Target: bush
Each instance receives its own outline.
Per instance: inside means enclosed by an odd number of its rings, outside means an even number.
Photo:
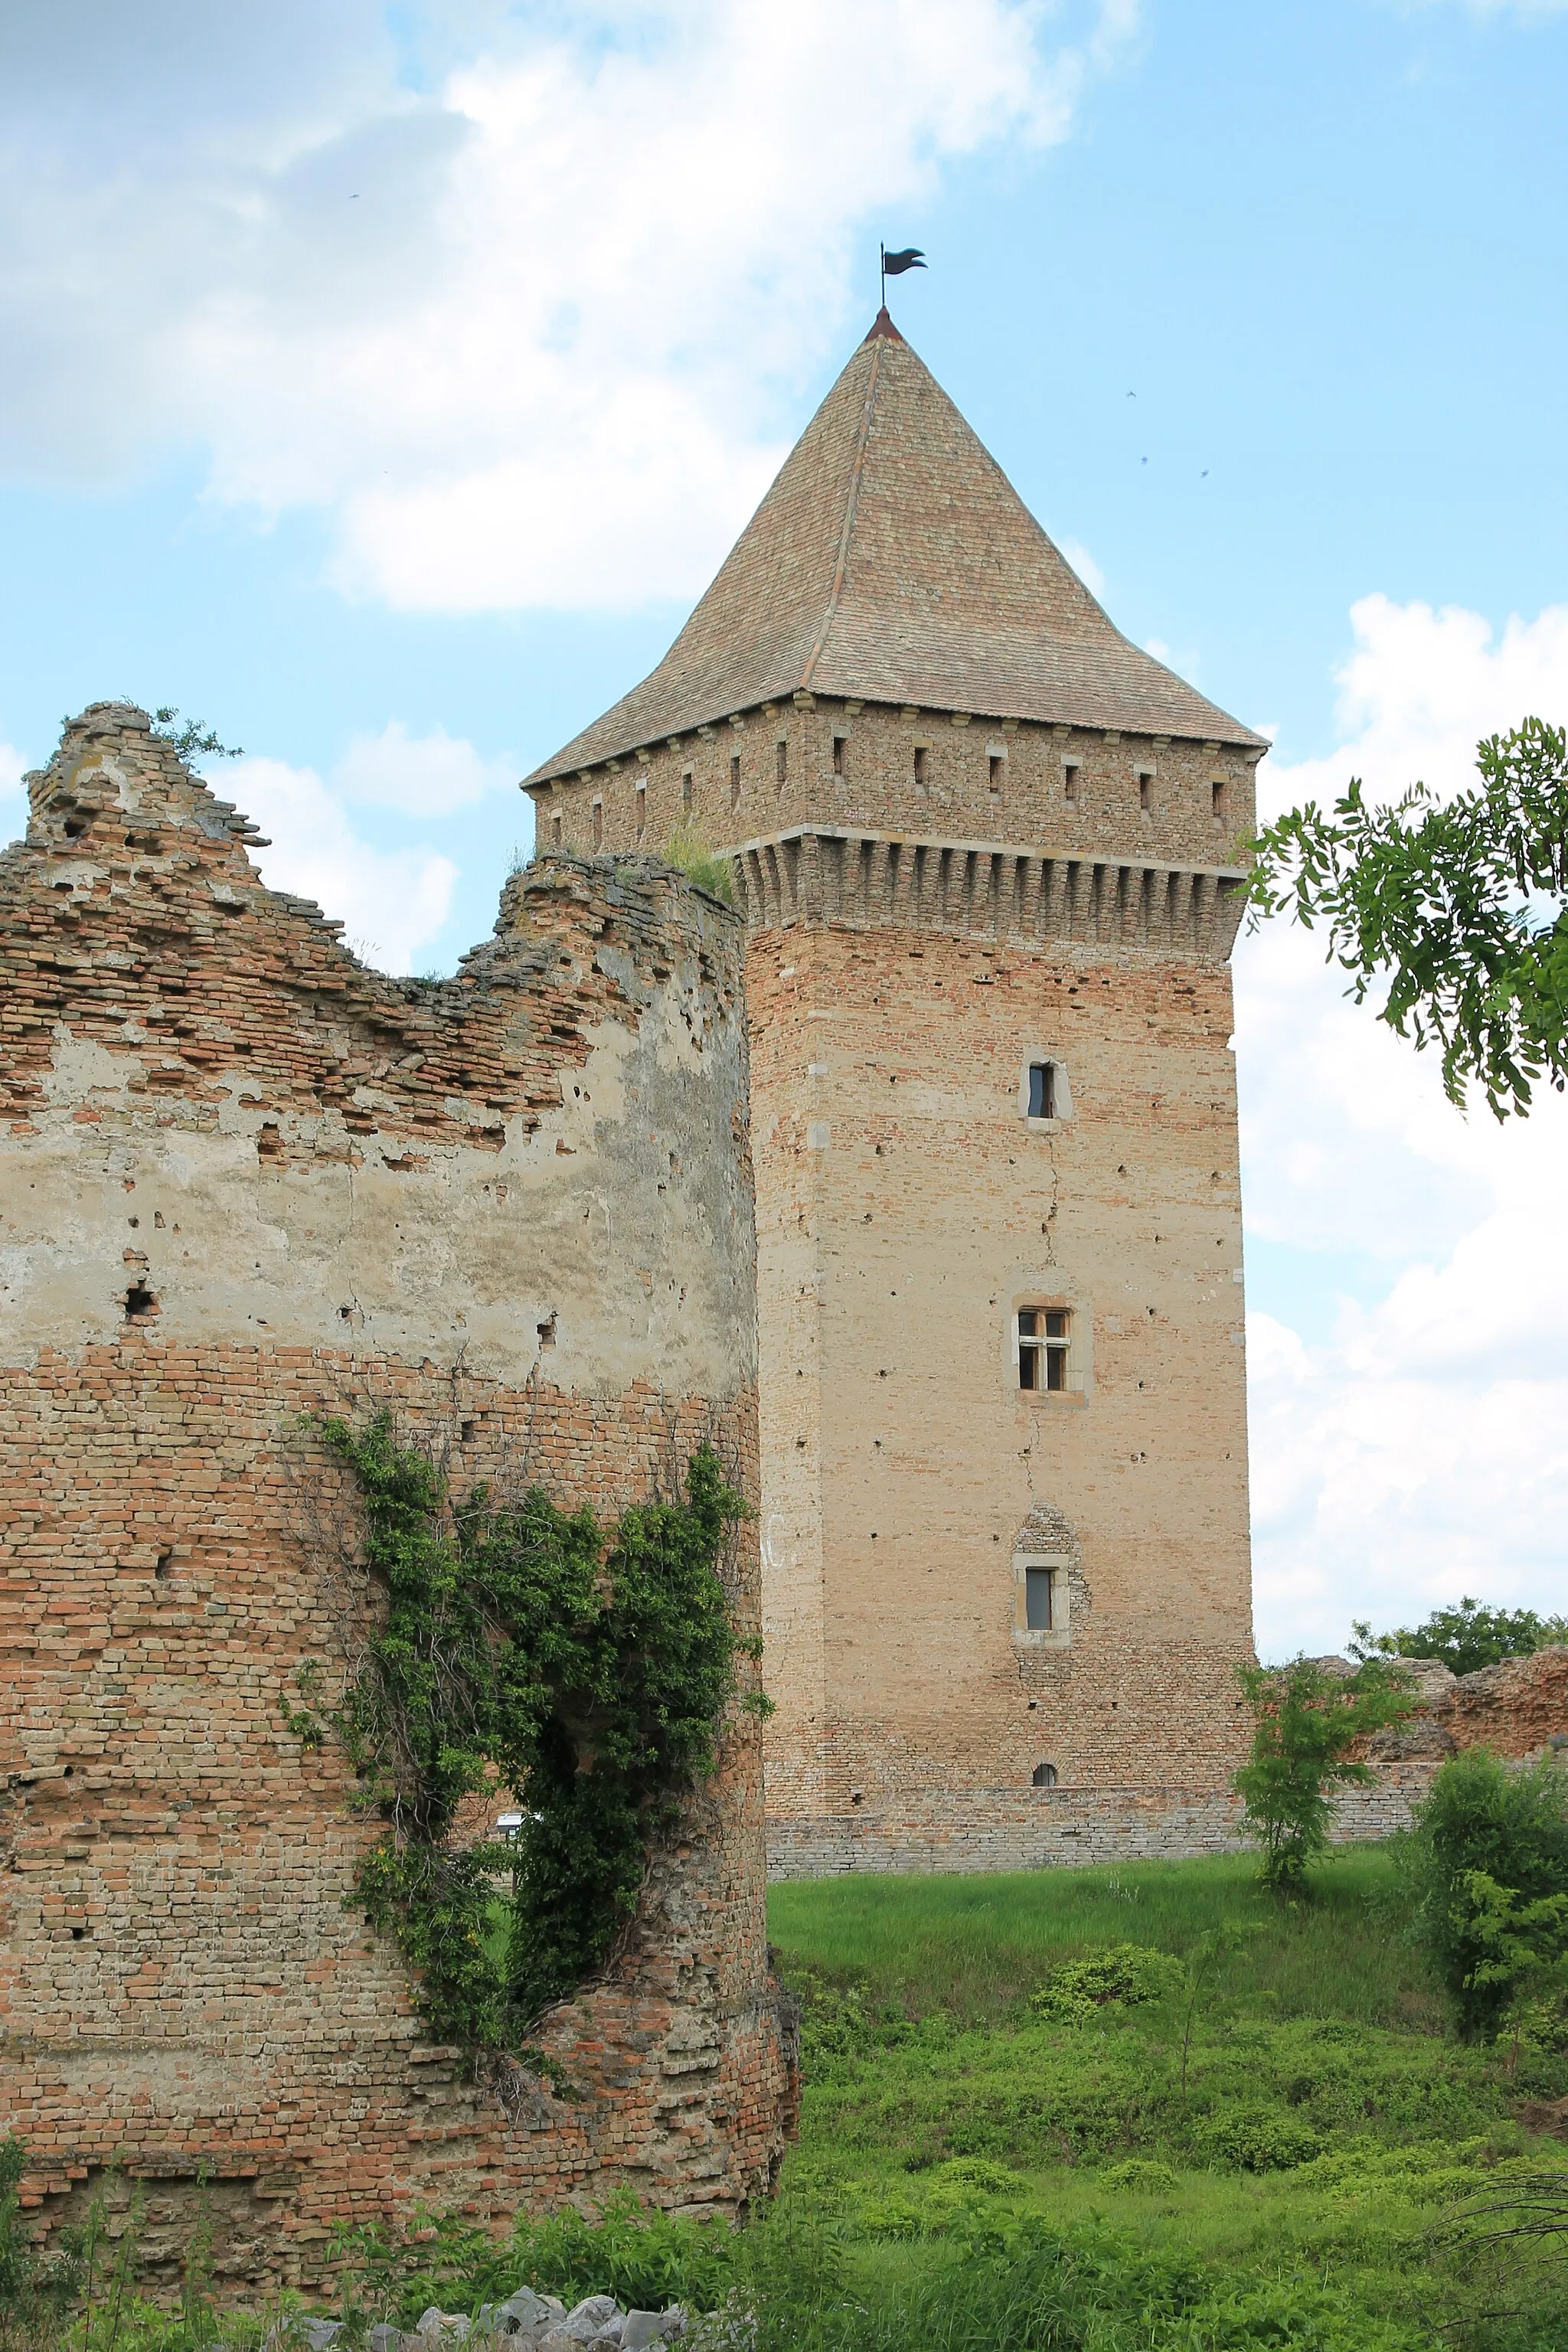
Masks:
[[[1244,1828],[1265,1849],[1260,1878],[1270,1889],[1284,1893],[1300,1885],[1309,1865],[1327,1848],[1331,1810],[1330,1785],[1363,1785],[1372,1777],[1366,1765],[1346,1759],[1356,1740],[1412,1713],[1416,1699],[1404,1679],[1384,1659],[1367,1659],[1352,1675],[1338,1674],[1302,1655],[1282,1668],[1239,1666],[1237,1673],[1255,1723],[1251,1757],[1233,1782],[1245,1802]]]
[[[1159,2159],[1132,2157],[1102,2168],[1099,2176],[1100,2182],[1108,2189],[1143,2194],[1166,2194],[1179,2188],[1179,2177],[1171,2167]]]
[[[1418,1933],[1456,2006],[1462,2032],[1471,2035],[1497,2032],[1519,1991],[1518,1972],[1498,1974],[1496,1904],[1488,1900],[1477,1876],[1528,1906],[1568,1894],[1568,1771],[1552,1759],[1527,1769],[1511,1768],[1487,1749],[1476,1748],[1460,1753],[1439,1769],[1406,1844],[1405,1857],[1417,1901]]]
[[[1318,2156],[1321,2144],[1317,2133],[1287,2113],[1271,2107],[1232,2110],[1210,2121],[1200,2134],[1201,2143],[1211,2158],[1228,2168],[1256,2173],[1293,2169]]]
[[[1126,1943],[1109,1947],[1054,1969],[1030,2005],[1043,2017],[1085,2022],[1106,2006],[1143,2004],[1166,1999],[1183,1988],[1186,1976],[1180,1961],[1156,1948]]]

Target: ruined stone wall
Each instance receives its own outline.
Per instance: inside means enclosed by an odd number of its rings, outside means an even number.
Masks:
[[[249,831],[123,706],[95,706],[34,779],[29,838],[0,858],[0,1454],[8,1507],[0,1543],[2,2100],[27,2143],[47,2227],[76,2217],[111,2165],[151,2183],[152,2253],[174,2262],[201,2174],[210,2176],[220,2275],[230,2282],[312,2279],[334,2222],[439,2204],[482,2219],[626,2186],[671,2208],[733,2212],[772,2176],[791,2119],[792,2069],[765,1954],[759,1740],[748,1717],[727,1726],[721,1770],[655,1864],[631,1936],[605,1979],[547,2016],[539,2033],[571,2095],[531,2075],[502,2098],[421,2037],[400,1955],[343,1904],[364,1840],[340,1755],[301,1748],[284,1717],[304,1660],[342,1674],[342,1620],[322,1568],[351,1501],[300,1416],[387,1401],[408,1433],[449,1447],[456,1478],[541,1479],[558,1500],[616,1512],[676,1475],[696,1441],[711,1434],[749,1493],[757,1489],[753,1242],[741,954],[735,920],[656,867],[549,859],[508,883],[496,933],[446,984],[401,983],[362,970],[313,908],[262,887],[245,851]],[[737,1617],[756,1622],[755,1530],[743,1530],[729,1570]]]
[[[1258,1850],[1241,1832],[1239,1799],[1206,1780],[1196,1784],[1082,1790],[995,1787],[978,1802],[973,1790],[927,1792],[887,1813],[855,1812],[771,1821],[768,1832],[770,1878],[780,1880],[866,1872],[910,1871],[957,1873],[1084,1866]],[[1376,1763],[1370,1785],[1341,1791],[1334,1801],[1331,1839],[1339,1843],[1375,1841],[1407,1828],[1436,1768],[1431,1761]]]

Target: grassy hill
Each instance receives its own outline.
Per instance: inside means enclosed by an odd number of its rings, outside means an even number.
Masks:
[[[1479,2208],[1545,2173],[1568,2192],[1568,2146],[1536,2130],[1568,2087],[1564,2062],[1460,2043],[1412,1940],[1389,1855],[1348,1851],[1317,1873],[1311,1899],[1283,1906],[1260,1892],[1247,1859],[962,1879],[857,1877],[773,1888],[769,1922],[785,1978],[802,1999],[805,2094],[802,2137],[786,2167],[779,2220],[823,2232],[837,2284],[782,2343],[942,2347],[1313,2347],[1320,2352],[1549,2351],[1568,2347],[1568,2269],[1528,2266],[1516,2242],[1489,2246]],[[1125,1946],[1167,1958],[1119,1963],[1133,1999],[1095,2000],[1118,1972],[1102,1956]]]

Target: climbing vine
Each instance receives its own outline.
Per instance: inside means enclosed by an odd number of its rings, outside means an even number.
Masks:
[[[365,1562],[387,1591],[385,1621],[372,1633],[331,1724],[360,1776],[363,1804],[383,1813],[387,1833],[361,1861],[355,1891],[376,1927],[393,1933],[420,1979],[421,2011],[433,2035],[479,2051],[517,2049],[538,2014],[602,1968],[635,1908],[652,1844],[715,1763],[719,1719],[737,1688],[737,1656],[760,1657],[760,1643],[734,1632],[718,1570],[728,1530],[747,1510],[706,1444],[690,1458],[682,1496],[630,1509],[607,1530],[588,1508],[566,1514],[536,1485],[514,1506],[499,1503],[484,1486],[454,1502],[444,1469],[426,1453],[401,1444],[384,1409],[357,1429],[340,1417],[317,1422],[318,1433],[355,1475],[366,1513]],[[463,1799],[500,1787],[515,1794],[523,1818],[514,1838],[463,1843],[454,1829]]]

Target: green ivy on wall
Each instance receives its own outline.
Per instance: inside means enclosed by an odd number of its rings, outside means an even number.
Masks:
[[[515,1506],[500,1506],[482,1485],[455,1503],[444,1470],[425,1452],[398,1443],[390,1412],[381,1410],[359,1429],[336,1417],[311,1425],[357,1477],[367,1517],[365,1563],[386,1588],[387,1612],[331,1722],[362,1780],[362,1803],[382,1811],[388,1830],[360,1864],[355,1890],[377,1929],[393,1933],[418,1978],[421,2012],[433,2037],[477,2051],[517,2049],[543,2008],[573,1992],[605,1964],[636,1906],[651,1845],[716,1764],[719,1720],[737,1688],[737,1655],[760,1658],[761,1641],[735,1633],[717,1567],[729,1530],[748,1510],[707,1444],[690,1458],[682,1498],[632,1508],[609,1530],[587,1509],[565,1514],[536,1486]],[[461,1845],[451,1834],[463,1799],[498,1786],[516,1794],[523,1821],[514,1838]],[[498,1895],[498,1877],[510,1874],[510,1899]],[[759,1693],[742,1704],[766,1710]]]

